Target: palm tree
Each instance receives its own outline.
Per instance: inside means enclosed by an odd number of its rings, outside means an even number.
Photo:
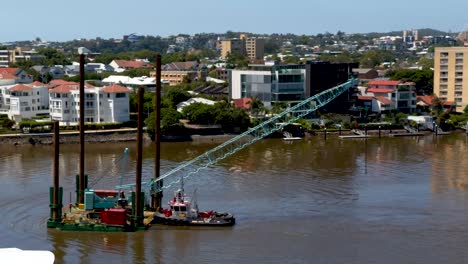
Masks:
[[[252,115],[256,116],[263,112],[263,113],[265,112],[265,108],[263,102],[259,99],[255,97],[253,97],[251,101],[247,103],[250,105],[250,110]]]

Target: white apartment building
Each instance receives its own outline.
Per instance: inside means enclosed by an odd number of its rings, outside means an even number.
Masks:
[[[131,92],[128,88],[113,84],[113,85],[102,87],[94,87],[89,85],[85,85],[85,122],[90,123],[102,123],[125,122],[130,120],[129,103],[129,93]],[[78,84],[63,84],[49,91],[50,99],[50,113],[51,119],[60,121],[60,125],[76,125],[79,123],[80,93]]]
[[[13,84],[0,86],[0,113],[8,115],[9,119],[19,122],[23,119],[31,118],[40,115],[49,115],[49,106],[48,87],[40,82],[35,82],[30,84]]]

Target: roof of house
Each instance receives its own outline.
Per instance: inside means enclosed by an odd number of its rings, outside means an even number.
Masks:
[[[176,105],[177,111],[182,112],[185,107],[191,104],[196,103],[200,103],[209,105],[213,105],[217,102],[215,101],[203,98],[197,97],[195,98],[191,98],[186,101],[180,103]]]
[[[18,79],[18,77],[13,74],[6,72],[1,72],[0,70],[0,79]]]
[[[142,61],[138,61],[120,60],[114,60],[115,63],[121,68],[126,68],[124,69],[131,68],[142,68],[147,67],[146,63]]]
[[[75,84],[63,84],[58,86],[54,88],[49,90],[49,93],[68,93],[72,91],[72,90],[76,90],[79,89],[79,84],[73,83]]]
[[[365,101],[373,101],[371,100],[375,97],[371,96],[358,96],[358,100]]]
[[[55,87],[60,85],[69,84],[76,84],[78,83],[66,81],[61,79],[54,79],[49,82],[49,86],[51,87]]]
[[[385,97],[381,96],[376,96],[375,98],[380,102],[387,105],[389,105],[393,102],[391,100]]]
[[[424,104],[429,106],[432,105],[432,101],[434,100],[434,96],[429,95],[425,95],[419,96],[418,94],[417,99],[418,101],[422,101]]]
[[[403,82],[401,81],[383,80],[375,80],[368,82],[369,87],[370,86],[381,86],[379,85],[386,86],[395,86]]]
[[[197,68],[198,66],[198,62],[196,61],[186,61],[184,62],[174,62],[167,64],[163,65],[162,70],[169,70],[167,71],[174,70],[192,70]]]
[[[250,101],[251,102],[254,100],[251,98],[241,98],[239,99],[233,99],[234,106],[238,108],[250,109],[251,107]]]
[[[14,75],[19,71],[17,70],[21,70],[19,68],[7,67],[5,68],[0,68],[0,73],[6,73],[4,72],[9,73]]]
[[[391,93],[395,90],[394,89],[388,88],[368,88],[367,90],[368,94],[369,92],[372,93]]]
[[[46,85],[38,81],[34,81],[34,82],[30,84],[33,86],[39,86],[43,87],[46,86]]]
[[[11,91],[33,91],[33,88],[30,87],[26,85],[22,84],[19,84],[14,86],[8,89]]]
[[[413,82],[406,82],[399,80],[375,80],[373,81],[369,81],[368,84],[370,86],[390,86],[405,85],[415,85],[415,83]]]
[[[113,84],[108,86],[103,87],[102,91],[108,93],[129,93],[131,92],[130,89],[127,88],[119,85],[117,84]]]

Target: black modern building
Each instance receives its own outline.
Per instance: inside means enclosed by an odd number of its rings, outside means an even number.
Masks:
[[[347,81],[353,73],[353,69],[359,68],[359,63],[332,63],[325,61],[309,61],[305,63],[306,75],[306,97],[309,97],[343,83]],[[341,95],[325,106],[319,111],[323,112],[332,112],[339,113],[348,111],[352,104],[357,100],[357,86],[355,89],[351,89]]]

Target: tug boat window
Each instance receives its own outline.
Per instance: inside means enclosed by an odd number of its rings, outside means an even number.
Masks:
[[[181,206],[180,209],[180,211],[183,211],[181,212],[186,211],[186,206]]]
[[[174,209],[177,213],[179,210],[179,206],[174,206]]]

